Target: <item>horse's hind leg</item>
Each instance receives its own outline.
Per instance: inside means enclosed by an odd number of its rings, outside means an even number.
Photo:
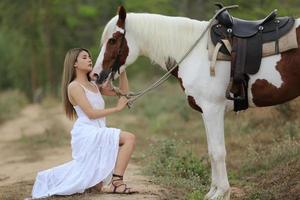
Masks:
[[[203,110],[203,114],[202,114],[205,126],[208,145],[208,149],[211,162],[212,174],[212,181],[211,188],[209,192],[205,197],[206,199],[213,200],[221,199],[225,200],[230,198],[230,188],[228,180],[225,161],[226,153],[224,137],[224,122],[225,102],[220,104],[207,102],[208,103],[202,103],[201,107]]]

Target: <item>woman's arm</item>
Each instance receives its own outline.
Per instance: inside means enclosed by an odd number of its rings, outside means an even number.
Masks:
[[[121,92],[121,93],[125,94],[128,93],[129,89],[127,76],[126,71],[124,71],[120,74],[119,81],[119,88]],[[105,95],[106,96],[115,96],[117,95],[115,91],[114,92],[110,84],[106,84],[108,85],[104,85],[101,87],[99,87],[101,94]]]
[[[111,86],[105,85],[106,86],[98,87],[102,95],[109,96],[116,96],[117,95],[115,91],[113,90]]]
[[[128,93],[129,89],[128,81],[126,72],[125,70],[120,74],[119,81],[119,87],[121,92],[125,94]]]
[[[94,109],[90,104],[85,94],[85,92],[81,86],[79,84],[75,83],[71,83],[68,88],[68,93],[70,98],[71,97],[73,101],[73,102],[80,106],[80,107],[89,118],[92,119],[101,118],[113,113],[121,111],[127,104],[128,102],[129,101],[125,98],[120,98],[118,102],[117,106],[113,107],[114,108],[100,109]]]

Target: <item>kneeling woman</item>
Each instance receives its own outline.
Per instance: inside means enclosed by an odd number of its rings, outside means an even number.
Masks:
[[[32,194],[32,198],[40,198],[55,195],[70,195],[76,193],[82,193],[87,189],[92,187],[101,191],[103,184],[111,183],[110,190],[113,193],[130,194],[136,192],[129,189],[123,182],[123,176],[135,146],[135,136],[131,133],[122,131],[116,128],[110,128],[106,127],[105,118],[106,116],[120,111],[126,107],[128,101],[125,97],[120,98],[116,106],[112,108],[104,108],[104,101],[101,94],[110,96],[117,95],[108,87],[99,87],[89,79],[89,73],[92,69],[92,62],[90,54],[88,50],[81,48],[76,48],[68,51],[65,58],[62,85],[62,96],[66,115],[71,119],[78,117],[71,131],[71,143],[73,160],[64,164],[58,166],[38,173],[33,187]],[[128,83],[125,71],[120,76],[120,89],[124,92],[128,92]]]

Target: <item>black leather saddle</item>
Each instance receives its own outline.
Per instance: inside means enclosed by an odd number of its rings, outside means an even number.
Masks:
[[[258,29],[267,23],[275,19],[277,15],[277,10],[272,11],[268,16],[263,19],[253,21],[240,19],[238,18],[232,17],[227,10],[225,10],[217,16],[217,19],[219,23],[225,25],[226,27],[231,28],[234,35],[238,37],[244,37],[242,38],[250,37],[256,34],[261,29]]]
[[[291,17],[277,17],[277,10],[273,11],[263,19],[252,21],[236,18],[230,15],[227,8],[216,17],[217,23],[213,25],[210,32],[212,41],[215,45],[219,43],[223,44],[222,40],[227,40],[230,42],[232,49],[230,53],[224,45],[220,48],[220,52],[231,56],[231,83],[229,87],[240,84],[242,84],[242,90],[235,90],[236,92],[232,92],[235,97],[231,97],[229,92],[234,90],[227,90],[226,97],[231,100],[247,100],[245,106],[248,107],[247,94],[247,87],[249,78],[248,74],[254,74],[258,72],[261,63],[262,55],[263,43],[275,41],[275,52],[279,54],[279,38],[288,33],[294,25],[295,19]],[[221,9],[223,9],[223,5],[219,4],[217,6]],[[239,108],[235,111],[244,109]]]
[[[291,17],[276,17],[277,13],[276,15],[277,10],[272,11],[268,16],[263,19],[255,21],[251,21],[247,20],[239,19],[231,16],[227,10],[225,10],[217,16],[218,23],[214,25],[211,29],[211,37],[212,41],[215,45],[223,39],[229,39],[235,37],[240,38],[249,39],[258,35],[260,35],[261,39],[255,38],[262,44],[268,42],[275,41],[290,31],[294,24],[295,20]],[[220,50],[223,54],[231,55],[224,46]]]

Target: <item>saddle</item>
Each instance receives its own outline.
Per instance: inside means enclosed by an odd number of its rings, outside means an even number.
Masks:
[[[230,83],[226,92],[226,98],[234,101],[235,111],[243,110],[248,108],[248,99],[247,92],[249,76],[258,72],[261,63],[263,44],[268,42],[275,41],[275,52],[279,54],[279,38],[285,35],[293,28],[295,20],[291,17],[277,17],[277,10],[273,11],[263,19],[254,21],[250,21],[237,18],[230,15],[227,9],[226,9],[216,17],[217,23],[213,25],[210,32],[212,41],[214,45],[221,43],[219,51],[227,55],[231,55],[231,78]],[[228,40],[231,47],[230,49],[224,42],[224,40]],[[217,5],[220,9],[224,7],[219,4]],[[232,97],[230,93],[235,94]]]

